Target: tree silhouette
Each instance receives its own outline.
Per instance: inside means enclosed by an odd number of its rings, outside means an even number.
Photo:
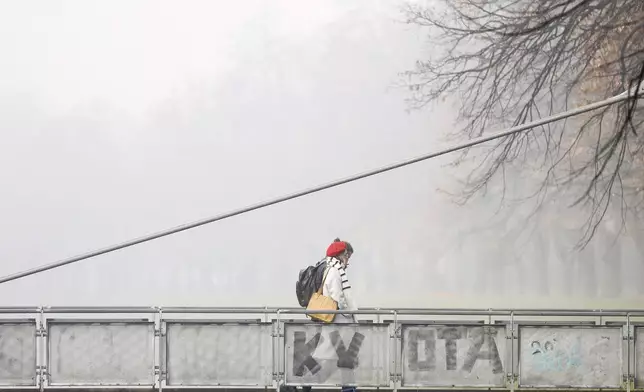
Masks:
[[[409,102],[413,108],[421,108],[430,103],[449,96],[459,104],[459,126],[453,136],[460,138],[475,138],[502,127],[517,125],[566,110],[584,103],[608,98],[629,90],[633,92],[630,99],[574,119],[570,119],[500,139],[481,154],[473,154],[472,148],[464,150],[453,164],[474,163],[458,200],[465,202],[499,181],[505,194],[506,169],[518,170],[536,178],[537,188],[529,190],[527,197],[544,200],[547,195],[558,195],[565,186],[574,191],[571,205],[582,206],[588,214],[582,245],[591,239],[611,204],[618,203],[624,212],[638,213],[644,201],[644,140],[644,115],[639,94],[644,78],[644,0],[441,0],[433,7],[410,4],[405,8],[406,22],[425,27],[435,55],[417,63],[415,69],[402,73],[411,92]]]

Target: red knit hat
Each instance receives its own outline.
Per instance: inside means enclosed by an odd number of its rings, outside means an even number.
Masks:
[[[334,257],[339,255],[343,253],[346,249],[346,243],[342,241],[336,240],[328,247],[326,253],[327,257]]]

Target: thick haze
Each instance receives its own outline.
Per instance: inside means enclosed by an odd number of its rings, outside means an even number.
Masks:
[[[0,274],[4,275],[226,211],[440,148],[455,115],[450,105],[407,114],[404,90],[393,88],[398,75],[432,50],[416,28],[401,24],[398,1],[124,1],[94,2],[80,1],[6,1],[0,3]],[[642,254],[628,235],[613,246],[610,234],[619,224],[609,223],[598,241],[579,256],[566,256],[579,237],[548,221],[522,242],[506,233],[514,227],[509,223],[463,237],[459,234],[490,223],[496,204],[494,195],[461,208],[435,190],[452,182],[447,158],[427,162],[76,264],[1,285],[0,305],[296,305],[294,286],[299,269],[320,259],[328,243],[337,236],[350,240],[356,248],[349,274],[360,306],[487,307],[510,306],[631,306],[644,300]],[[546,248],[552,238],[558,241],[558,248]]]

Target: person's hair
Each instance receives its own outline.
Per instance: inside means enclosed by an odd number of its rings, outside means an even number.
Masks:
[[[354,252],[354,250],[352,246],[348,241],[343,241],[339,239],[341,238],[337,238],[333,241],[336,242],[342,242],[344,243],[346,247],[345,252],[349,254],[353,254]]]

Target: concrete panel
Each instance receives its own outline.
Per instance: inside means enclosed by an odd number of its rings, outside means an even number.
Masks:
[[[217,385],[232,386],[270,386],[272,382],[272,326],[268,324],[220,324],[167,322],[166,329],[167,384],[177,386],[213,386]]]
[[[635,374],[635,384],[637,388],[644,388],[644,327],[636,327],[635,330],[635,364],[634,368]],[[633,369],[633,367],[630,368]]]
[[[487,386],[501,387],[505,386],[504,357],[506,350],[506,335],[504,326],[474,326],[408,325],[403,327],[402,344],[402,383],[404,387],[441,386]]]
[[[317,324],[308,325],[296,324],[285,324],[285,376],[287,384],[296,385],[302,384],[307,385],[329,386],[342,385],[375,386],[389,386],[390,358],[390,346],[389,327],[385,325],[363,325]]]
[[[616,388],[620,386],[622,374],[622,330],[618,327],[583,327],[579,326],[561,327],[537,327],[525,326],[519,328],[520,345],[519,372],[520,385],[534,387],[576,387],[599,388]]]
[[[0,323],[0,385],[23,386],[29,386],[36,385],[36,323],[13,323]]]
[[[51,322],[48,326],[48,367],[50,375],[50,385],[154,385],[154,329],[152,324],[139,322],[127,323],[97,322]]]

